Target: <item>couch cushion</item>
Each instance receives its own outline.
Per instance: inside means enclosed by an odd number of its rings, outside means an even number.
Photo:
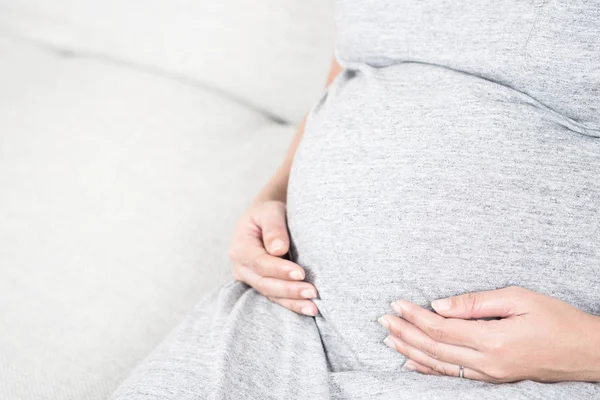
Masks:
[[[324,82],[329,61],[332,55],[332,0],[221,0],[205,1],[169,0],[58,0],[49,2],[44,0],[0,0],[0,31],[25,40],[47,43],[94,57],[110,58],[115,61],[137,64],[167,75],[172,75],[225,91],[274,114],[285,120],[298,121],[317,97]]]
[[[93,60],[65,56],[0,38],[0,188],[0,399],[104,399],[133,365],[153,348],[205,291],[230,276],[226,251],[233,223],[282,158],[294,129],[273,125],[266,117],[228,100],[175,81],[126,67],[112,65]]]

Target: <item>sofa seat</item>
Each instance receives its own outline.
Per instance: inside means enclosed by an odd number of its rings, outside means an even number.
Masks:
[[[226,251],[235,220],[276,167],[293,135],[294,127],[274,122],[267,116],[223,95],[143,70],[0,36],[0,399],[105,399],[132,367],[154,348],[179,320],[205,293],[231,276]]]

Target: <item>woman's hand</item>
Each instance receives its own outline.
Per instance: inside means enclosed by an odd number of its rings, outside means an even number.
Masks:
[[[544,382],[571,381],[600,381],[600,318],[583,312],[563,301],[518,287],[511,287],[499,290],[473,293],[435,301],[431,304],[437,314],[402,299],[391,305],[403,318],[385,314],[378,321],[392,333],[383,341],[408,358],[405,367],[425,374],[459,376],[459,365],[464,366],[464,377],[496,383],[511,382],[529,379]],[[500,317],[500,320],[469,320],[487,317]]]
[[[233,265],[233,277],[251,286],[272,301],[300,314],[314,316],[318,314],[318,309],[310,299],[317,297],[316,288],[311,284],[303,281],[305,277],[304,270],[296,264],[281,258],[289,251],[289,238],[287,230],[285,201],[289,175],[294,156],[303,134],[306,121],[305,117],[291,143],[283,163],[258,196],[254,204],[241,218],[236,227],[229,252]],[[328,86],[342,70],[341,66],[333,59],[327,82]]]
[[[317,297],[317,291],[313,285],[303,281],[305,274],[303,269],[295,263],[281,258],[289,251],[289,240],[286,221],[286,208],[285,203],[278,201],[264,201],[256,203],[240,218],[235,229],[229,252],[230,257],[233,263],[233,275],[234,279],[244,282],[274,302],[297,313],[312,316],[317,315],[318,309],[310,299]]]

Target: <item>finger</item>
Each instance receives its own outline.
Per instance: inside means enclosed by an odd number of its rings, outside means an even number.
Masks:
[[[509,287],[497,290],[467,293],[457,296],[436,300],[432,302],[432,308],[439,314],[448,317],[467,319],[483,318],[490,317],[498,317],[502,318],[520,314],[524,311],[523,306],[527,303],[520,301],[526,293],[526,290],[518,287]]]
[[[448,319],[405,300],[400,300],[392,303],[392,308],[404,319],[417,327],[435,341],[469,348],[477,350],[481,347],[480,342],[487,336],[488,328],[486,324],[479,321],[467,321],[460,319]]]
[[[295,312],[302,315],[311,316],[316,316],[318,313],[318,309],[316,305],[312,301],[308,300],[298,300],[288,299],[269,297],[269,300],[282,306],[285,308]]]
[[[416,371],[423,374],[440,376],[443,375],[434,370],[430,368],[416,362],[412,360],[407,360],[404,365],[405,369]],[[467,368],[463,369],[463,377],[466,379],[480,380],[488,382],[494,382],[491,378],[486,377],[485,379],[478,379],[476,375],[472,371]],[[458,367],[458,372],[460,375],[460,367]],[[459,377],[459,375],[456,376]]]
[[[260,253],[250,258],[245,265],[250,266],[259,276],[275,278],[286,280],[303,280],[305,277],[304,269],[298,265],[288,260],[283,259],[279,257],[273,256],[263,251]]]
[[[482,365],[484,356],[481,352],[465,347],[438,342],[434,340],[414,325],[400,318],[390,315],[385,315],[379,318],[380,323],[396,337],[404,341],[409,345],[418,349],[434,359],[450,363],[471,366]]]
[[[260,293],[267,297],[273,297],[293,299],[312,299],[317,297],[317,292],[315,287],[311,284],[307,282],[290,281],[267,277],[263,277],[259,275],[249,267],[242,265],[236,265],[235,269],[238,279],[246,283],[251,286]]]
[[[411,346],[402,340],[390,334],[384,341],[387,346],[397,351],[408,359],[434,371],[442,375],[458,377],[460,368],[458,365],[449,363],[434,359],[417,349]],[[493,381],[493,378],[476,370],[469,368],[464,368],[463,373],[463,378],[487,381]]]
[[[289,237],[287,229],[286,212],[285,203],[272,201],[264,203],[261,210],[254,218],[257,224],[262,229],[262,238],[264,247],[271,255],[278,256],[285,255],[289,249]]]
[[[306,277],[304,269],[295,263],[269,254],[265,251],[260,242],[253,242],[247,240],[245,245],[240,248],[233,254],[232,259],[235,262],[252,268],[257,274],[261,276],[287,280],[302,280]]]
[[[407,360],[404,365],[404,369],[405,368],[409,370],[416,371],[424,374],[441,376],[441,374],[428,367],[427,367],[412,360]]]

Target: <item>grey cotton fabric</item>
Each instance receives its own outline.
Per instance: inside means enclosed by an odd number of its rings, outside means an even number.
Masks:
[[[206,297],[171,336],[125,382],[113,399],[600,399],[600,384],[569,382],[546,384],[529,381],[497,385],[449,377],[427,376],[402,369],[404,358],[381,343],[386,333],[375,320],[390,309],[389,302],[403,298],[429,308],[431,300],[463,293],[517,285],[565,300],[587,313],[600,314],[600,1],[444,1],[342,0],[338,1],[336,56],[344,69],[311,112],[302,143],[296,155],[289,184],[288,221],[293,244],[290,256],[307,270],[307,278],[319,289],[319,317],[302,317],[272,303],[241,282],[228,282]]]

